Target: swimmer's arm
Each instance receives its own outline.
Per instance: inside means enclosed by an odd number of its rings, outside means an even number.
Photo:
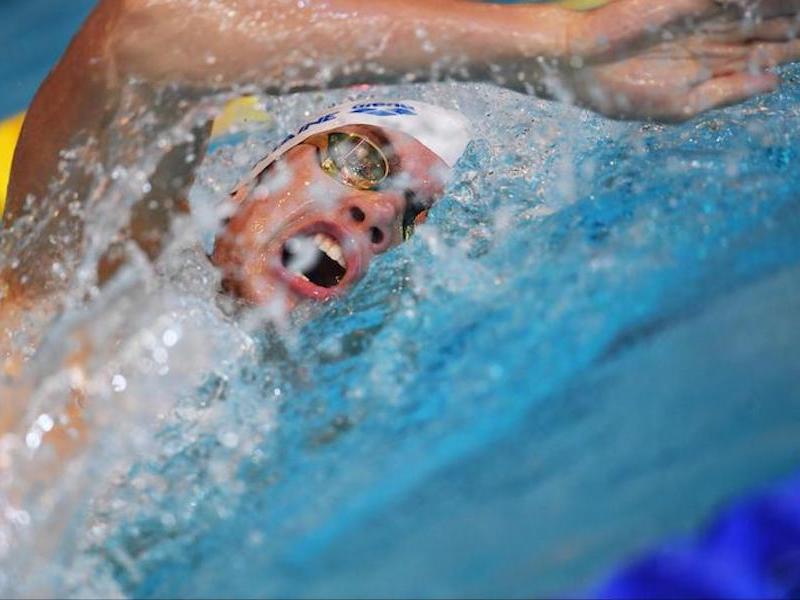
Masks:
[[[536,57],[562,57],[568,50],[570,33],[582,15],[553,5],[504,5],[458,0],[288,0],[226,0],[204,3],[201,10],[190,0],[128,0],[117,43],[118,63],[128,76],[135,76],[157,84],[181,84],[215,91],[250,85],[272,94],[301,89],[319,89],[359,83],[426,81],[438,79],[493,80],[516,86],[519,76],[537,72]]]
[[[113,137],[126,137],[125,127],[135,129],[136,110],[161,118],[169,110],[160,103],[157,110],[147,111],[148,98],[131,103],[131,81],[136,79],[139,88],[172,88],[181,94],[199,95],[245,87],[276,93],[293,89],[333,87],[348,84],[444,78],[507,80],[518,84],[515,68],[522,57],[562,53],[567,30],[576,14],[556,7],[502,6],[452,0],[219,0],[212,2],[187,0],[101,0],[35,97],[27,115],[15,155],[4,220],[7,226],[24,216],[53,223],[44,213],[53,209],[53,184],[84,203],[90,192],[105,193],[92,184],[91,173],[69,169],[71,180],[63,181],[60,170],[64,150],[84,146],[89,154],[78,156],[78,162],[110,169],[123,160],[103,153],[118,146]],[[201,133],[184,155],[195,157],[187,162],[175,151],[168,178],[150,183],[156,202],[148,200],[141,206],[163,206],[159,199],[180,197],[191,184],[194,168],[202,157],[206,137]],[[156,239],[169,228],[168,217],[141,209],[129,232],[151,256],[158,252]],[[0,278],[19,289],[25,274],[0,273]],[[25,286],[34,290],[45,285],[31,281]],[[53,261],[63,250],[52,247]],[[116,258],[107,261],[111,273]],[[39,257],[47,248],[38,246]],[[160,124],[165,131],[171,123]]]
[[[41,201],[58,175],[59,153],[86,138],[97,139],[100,150],[107,145],[102,137],[123,127],[112,119],[120,113],[121,96],[133,78],[148,85],[193,88],[200,93],[247,87],[274,92],[362,83],[456,79],[489,80],[517,89],[554,95],[548,80],[576,90],[573,100],[614,115],[618,110],[591,103],[598,78],[575,81],[571,70],[583,60],[599,54],[633,49],[663,28],[690,17],[698,18],[719,7],[713,0],[612,0],[606,7],[583,14],[551,5],[503,5],[453,0],[229,0],[101,0],[67,51],[40,89],[28,113],[15,156],[4,221],[8,224],[27,212],[25,204],[29,196]],[[711,106],[748,94],[747,81],[729,80],[712,94]],[[783,14],[796,17],[795,1],[762,0],[764,4],[779,6]],[[774,43],[763,54],[771,61],[785,60],[786,48]],[[631,117],[659,116],[643,104],[634,102]],[[612,97],[620,84],[604,72],[605,86]],[[622,70],[617,78],[628,84],[634,77]],[[89,186],[70,182],[68,187],[81,193]],[[661,95],[674,95],[668,86],[661,86]]]
[[[106,194],[109,177],[105,177],[99,186],[93,177],[93,170],[103,168],[108,173],[115,163],[125,166],[126,158],[107,155],[107,149],[120,146],[113,139],[126,136],[125,127],[137,128],[136,113],[149,110],[148,97],[136,98],[136,88],[118,65],[120,31],[124,31],[128,5],[122,0],[101,0],[83,25],[56,66],[42,84],[28,110],[14,156],[5,209],[2,215],[3,226],[10,228],[19,219],[47,223],[48,229],[38,228],[35,243],[28,237],[13,241],[6,247],[19,258],[20,268],[0,270],[0,326],[4,322],[6,313],[25,309],[32,299],[43,293],[52,281],[45,266],[58,259],[81,241],[83,220],[70,224],[65,205],[85,205],[92,194]],[[131,218],[123,233],[152,258],[159,253],[162,240],[170,228],[171,214],[187,210],[184,199],[193,181],[194,171],[202,159],[211,123],[207,127],[197,126],[191,141],[176,146],[162,157],[150,179],[148,191],[130,210]],[[123,259],[114,244],[99,263],[99,282],[111,277]],[[167,129],[176,112],[160,104],[151,115],[166,116],[163,129]],[[153,88],[145,80],[139,88],[145,90]],[[64,228],[70,228],[69,237],[63,235]],[[74,168],[77,163],[91,168]],[[22,247],[31,249],[26,256]]]
[[[92,181],[58,181],[63,151],[93,140],[98,156],[82,156],[77,159],[86,164],[101,163],[103,150],[114,145],[109,136],[125,136],[124,129],[131,121],[123,109],[130,100],[131,80],[154,89],[171,87],[181,94],[204,94],[249,87],[274,94],[289,90],[336,87],[349,84],[439,79],[505,79],[516,83],[518,59],[563,52],[566,30],[577,14],[554,6],[504,6],[454,0],[221,0],[210,2],[188,0],[101,0],[35,97],[27,115],[15,155],[4,220],[6,224],[41,210],[53,184],[71,190],[82,203]],[[184,190],[191,182],[191,172],[203,153],[189,152],[198,159],[171,174]],[[161,105],[152,114],[162,115],[167,109]],[[197,146],[203,147],[202,135],[197,138]]]
[[[320,89],[358,83],[386,83],[439,80],[491,81],[515,89],[580,104],[610,116],[670,120],[685,119],[708,109],[742,100],[775,87],[778,79],[764,69],[800,58],[800,44],[794,41],[800,5],[796,0],[610,0],[605,6],[584,14],[553,5],[531,4],[506,5],[460,0],[224,0],[199,3],[193,0],[128,0],[115,45],[120,73],[158,84],[180,85],[211,91],[249,88],[275,93],[304,89]],[[759,27],[743,27],[742,20],[749,10],[759,14]]]
[[[11,223],[19,216],[30,212],[26,204],[39,203],[47,196],[47,189],[57,175],[62,151],[73,147],[77,136],[87,137],[109,126],[109,118],[116,108],[118,97],[114,90],[118,87],[112,59],[113,31],[122,11],[112,3],[102,2],[89,17],[59,62],[40,87],[27,113],[15,152],[4,218],[5,223]]]
[[[608,114],[636,118],[688,118],[697,112],[747,97],[777,84],[774,75],[751,74],[750,52],[766,66],[800,58],[800,44],[780,42],[793,34],[799,9],[795,1],[761,0],[771,11],[755,31],[740,28],[736,13],[722,24],[730,27],[721,40],[679,34],[675,42],[648,52],[654,35],[693,16],[695,26],[721,10],[715,0],[616,0],[590,13],[576,13],[551,5],[500,5],[454,0],[198,0],[101,0],[33,101],[16,151],[4,220],[7,225],[24,215],[51,223],[40,211],[52,209],[48,187],[54,183],[83,203],[92,186],[89,181],[59,181],[61,152],[92,139],[95,156],[77,157],[84,165],[102,164],[108,170],[123,159],[105,153],[130,133],[140,135],[137,118],[163,117],[169,111],[161,102],[156,110],[148,110],[156,95],[130,103],[133,88],[172,88],[178,97],[247,88],[276,92],[364,83],[455,79],[492,80],[512,88],[551,94],[548,78],[567,92],[563,98]],[[188,146],[167,178],[151,187],[161,197],[176,198],[186,191],[202,153]],[[142,231],[169,230],[162,215],[144,215]],[[200,134],[193,145],[202,150],[206,139]],[[175,123],[164,122],[151,129],[165,130]],[[57,245],[50,248],[55,259],[63,250]],[[713,77],[698,86],[697,77]],[[42,239],[58,239],[42,230]],[[0,279],[20,279],[0,272]],[[31,271],[48,272],[31,263]]]

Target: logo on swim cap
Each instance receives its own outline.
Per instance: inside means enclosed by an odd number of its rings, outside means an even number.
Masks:
[[[354,114],[365,114],[382,117],[401,116],[415,116],[418,114],[414,108],[408,104],[398,103],[374,102],[375,103],[358,104],[354,105],[350,112]]]

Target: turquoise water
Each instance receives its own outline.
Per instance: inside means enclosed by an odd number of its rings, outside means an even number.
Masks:
[[[63,51],[71,37],[94,4],[94,0],[63,0],[55,2],[48,0],[1,0],[0,5],[0,53],[4,58],[0,65],[0,79],[3,83],[3,93],[0,97],[0,118],[13,114],[26,108],[42,80]]]
[[[90,304],[56,322],[35,366],[46,369],[70,327],[84,326],[100,344],[94,360],[98,381],[113,382],[103,433],[58,491],[60,519],[71,525],[60,548],[31,553],[50,569],[32,575],[74,596],[120,594],[139,597],[522,596],[556,594],[587,588],[621,561],[673,535],[694,530],[726,500],[795,470],[800,449],[800,362],[796,350],[800,322],[799,71],[792,69],[781,93],[673,127],[611,122],[588,113],[483,86],[431,86],[369,90],[370,96],[419,98],[461,108],[476,124],[477,138],[458,167],[451,188],[415,239],[382,260],[346,299],[331,306],[307,308],[279,327],[220,309],[214,299],[214,279],[191,242],[172,250],[155,271],[140,265]],[[194,194],[193,236],[202,237],[205,211],[271,143],[308,111],[330,105],[344,92],[265,100],[279,123],[219,148],[202,167]],[[153,419],[125,420],[143,406],[153,406]],[[66,492],[81,489],[78,502]]]
[[[114,579],[135,596],[528,596],[582,589],[624,559],[666,537],[699,527],[723,501],[795,469],[800,445],[800,399],[796,382],[800,260],[795,114],[800,87],[789,85],[780,95],[674,127],[613,123],[578,111],[487,88],[417,89],[402,93],[455,102],[477,122],[482,136],[461,163],[453,190],[433,212],[432,226],[381,263],[345,302],[300,316],[286,338],[257,334],[254,354],[219,372],[188,405],[221,412],[211,420],[248,449],[229,449],[218,430],[186,439],[192,420],[178,418],[160,442],[170,452],[134,469],[167,484],[155,497],[128,490],[124,517],[107,515],[119,528],[94,549],[115,566]],[[212,158],[200,182],[216,181],[241,149]],[[280,114],[301,110],[291,99],[272,108]],[[108,548],[124,549],[134,568],[116,560]],[[267,433],[255,416],[270,406]]]

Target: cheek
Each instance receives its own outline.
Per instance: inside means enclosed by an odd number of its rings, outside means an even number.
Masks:
[[[429,199],[438,199],[443,196],[446,182],[442,180],[439,173],[432,173],[426,170],[422,170],[412,175],[413,179],[413,191],[417,196]]]
[[[237,234],[235,229],[229,227],[218,236],[211,259],[213,263],[222,273],[222,283],[225,290],[249,301],[258,303],[267,290],[263,289],[267,283],[268,264],[264,246],[253,242],[253,236]]]
[[[243,204],[230,219],[216,238],[212,259],[215,264],[229,274],[242,268],[249,256],[259,248],[263,227],[266,217],[256,201]]]
[[[246,253],[240,242],[240,238],[229,230],[228,228],[217,236],[211,258],[214,265],[221,270],[224,278],[228,280],[239,280],[245,258]]]
[[[399,145],[395,144],[402,159],[403,170],[412,178],[416,190],[429,196],[441,195],[448,179],[450,170],[444,162],[430,151],[422,147],[416,141]]]
[[[278,199],[260,199],[250,201],[242,206],[231,218],[226,226],[222,236],[231,243],[246,247],[256,247],[266,244],[269,240],[281,226],[285,218],[282,209],[283,203]]]

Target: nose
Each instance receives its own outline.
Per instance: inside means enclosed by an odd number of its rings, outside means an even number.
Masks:
[[[375,253],[383,252],[389,248],[395,240],[395,231],[399,229],[399,223],[400,209],[397,201],[386,194],[370,194],[372,195],[354,198],[347,202],[345,208],[349,220],[361,231],[366,235],[370,242],[372,248]]]

